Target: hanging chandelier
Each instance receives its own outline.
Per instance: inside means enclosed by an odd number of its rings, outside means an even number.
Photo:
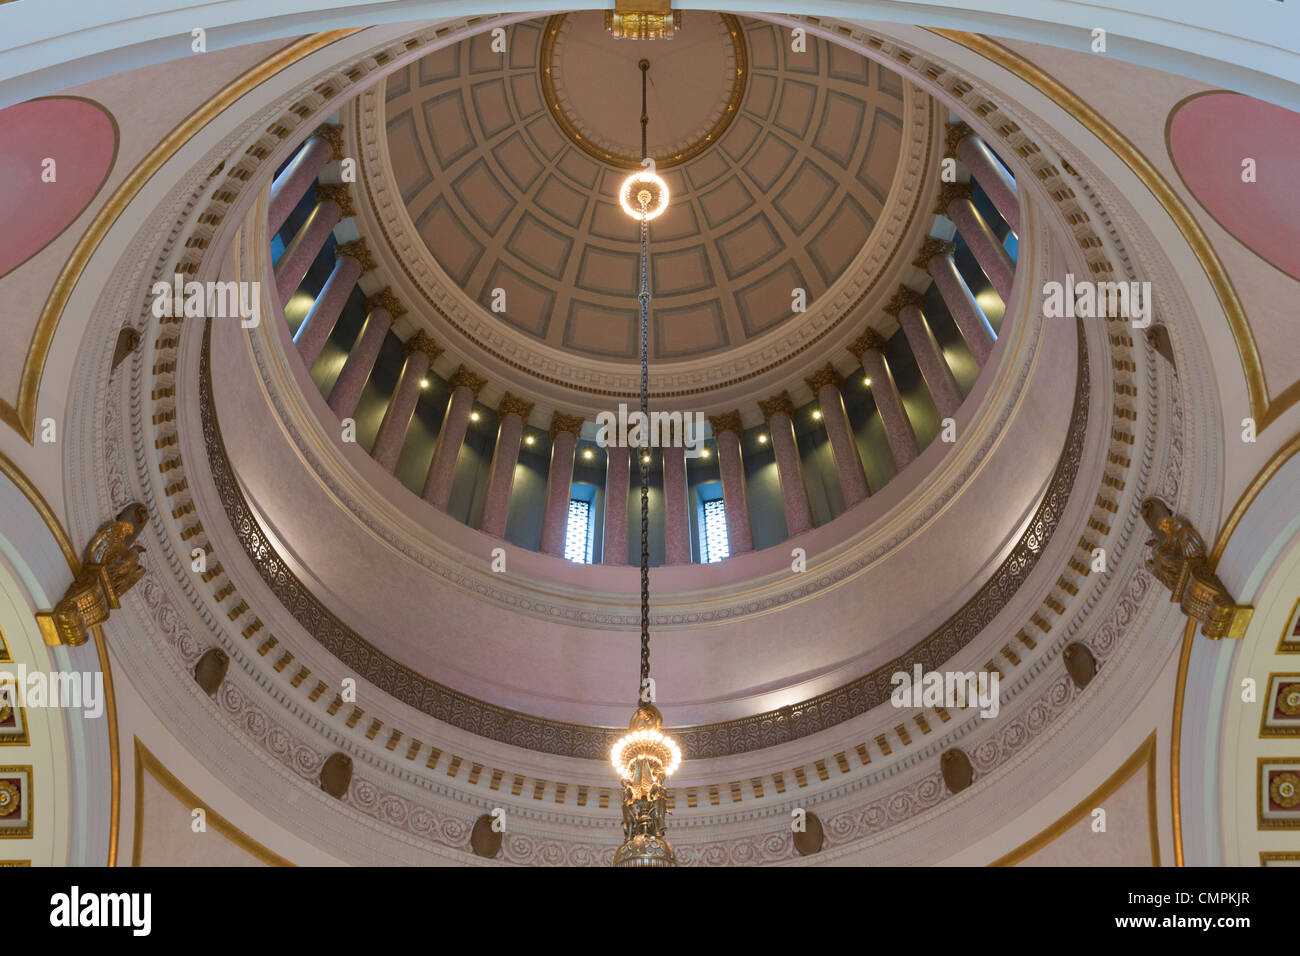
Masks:
[[[614,743],[610,759],[623,784],[622,807],[624,842],[614,854],[614,867],[674,867],[678,864],[672,847],[666,838],[667,780],[683,759],[678,744],[662,730],[662,716],[653,701],[649,651],[649,588],[648,513],[649,509],[648,450],[650,438],[646,435],[639,454],[641,486],[641,652],[638,703],[625,735]],[[646,86],[649,62],[643,59],[637,64],[642,73],[642,170],[627,177],[620,190],[620,202],[627,214],[639,221],[640,239],[640,409],[644,420],[648,421],[648,330],[650,295],[648,280],[648,250],[649,222],[666,210],[670,196],[666,182],[654,172],[654,162],[646,156]]]

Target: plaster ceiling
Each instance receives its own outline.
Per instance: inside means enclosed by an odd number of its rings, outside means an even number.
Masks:
[[[448,277],[489,310],[497,288],[506,294],[499,320],[541,343],[596,359],[632,362],[637,354],[638,243],[635,225],[616,204],[617,187],[639,153],[640,57],[650,59],[649,146],[671,188],[673,204],[651,227],[652,359],[683,362],[716,355],[794,321],[792,289],[805,288],[810,303],[827,290],[864,246],[884,206],[903,143],[903,82],[897,75],[844,48],[808,36],[806,52],[795,52],[777,25],[687,10],[682,31],[671,41],[639,42],[608,38],[597,11],[530,21],[509,28],[506,53],[493,52],[490,33],[433,53],[390,77],[385,91],[387,142],[393,175],[419,235]]]

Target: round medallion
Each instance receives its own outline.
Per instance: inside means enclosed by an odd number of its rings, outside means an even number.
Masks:
[[[1283,772],[1273,777],[1270,784],[1270,795],[1274,803],[1285,809],[1290,809],[1300,805],[1300,775],[1289,772]]]
[[[565,134],[582,150],[604,163],[625,167],[639,165],[641,157],[641,59],[649,60],[646,92],[648,117],[647,152],[661,169],[677,165],[700,154],[719,139],[739,111],[748,74],[745,38],[739,21],[732,15],[686,10],[682,28],[670,39],[650,42],[616,39],[606,30],[601,10],[557,15],[547,21],[539,59],[540,80],[547,107]]]
[[[19,807],[20,795],[17,786],[9,782],[0,781],[0,816],[8,816],[14,813]]]
[[[1280,688],[1277,700],[1277,708],[1288,716],[1295,716],[1300,715],[1300,684],[1285,684]]]

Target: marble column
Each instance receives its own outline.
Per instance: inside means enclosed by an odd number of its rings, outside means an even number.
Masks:
[[[909,287],[901,285],[885,308],[885,312],[896,317],[903,332],[941,418],[952,418],[963,400],[959,387],[944,355],[920,310],[925,301],[922,295]]]
[[[812,528],[813,524],[807,491],[803,481],[801,463],[793,428],[794,407],[788,392],[783,392],[759,403],[766,421],[776,460],[787,522],[788,536],[793,537]]]
[[[308,369],[313,367],[331,334],[360,276],[376,267],[376,263],[370,255],[363,238],[336,246],[336,262],[330,276],[310,308],[294,339],[301,358]]]
[[[484,533],[497,537],[504,537],[508,515],[509,504],[525,421],[535,403],[525,401],[506,391],[498,408],[499,430],[489,476],[481,528]]]
[[[970,200],[974,188],[968,183],[944,183],[935,211],[948,217],[954,224],[1004,303],[1010,303],[1014,279],[1015,267],[1010,255]]]
[[[993,154],[982,138],[964,123],[948,124],[946,134],[946,155],[960,159],[1006,221],[1014,233],[1020,234],[1020,210],[1017,187],[1011,176]]]
[[[552,440],[552,447],[541,535],[540,552],[563,557],[565,550],[567,525],[577,443],[580,437],[583,420],[580,416],[569,416],[556,411],[553,415],[549,432]]]
[[[718,416],[710,416],[709,420],[718,453],[718,463],[723,492],[724,509],[728,535],[729,555],[733,556],[753,551],[753,546],[746,487],[740,443],[744,430],[738,409]]]
[[[475,401],[486,380],[470,372],[462,363],[447,382],[451,395],[438,436],[437,443],[423,489],[423,499],[441,510],[447,510],[453,485],[456,467],[468,428]]]
[[[317,185],[315,190],[318,204],[286,248],[274,268],[274,277],[281,307],[286,303],[298,287],[336,225],[344,218],[355,216],[355,211],[345,185]]]
[[[273,236],[279,231],[290,214],[317,178],[324,166],[334,158],[331,146],[327,139],[320,135],[313,135],[304,142],[290,163],[272,184],[268,217],[269,234]]]
[[[603,563],[610,565],[626,565],[628,547],[628,501],[630,490],[630,448],[617,445],[611,445],[606,448],[607,464],[604,528]]]
[[[827,433],[846,510],[865,499],[870,494],[857,443],[845,410],[840,387],[843,380],[832,364],[829,363],[812,376],[804,379],[817,399],[823,425]]]
[[[926,269],[934,280],[947,307],[978,365],[982,368],[986,364],[995,342],[995,337],[987,318],[960,274],[953,258],[955,245],[929,236],[914,264]]]
[[[405,309],[388,287],[367,299],[368,317],[357,340],[353,345],[327,400],[330,407],[341,420],[353,416],[393,321],[406,313]]]
[[[383,417],[371,453],[372,457],[390,473],[395,471],[404,444],[411,419],[433,362],[444,351],[421,329],[408,339],[403,346],[405,360],[391,399]]]
[[[918,455],[918,444],[904,405],[885,358],[886,340],[873,329],[869,328],[849,346],[849,350],[858,358],[870,382],[873,398],[880,414],[897,473],[901,471]]]
[[[685,449],[680,445],[661,447],[665,511],[665,563],[670,564],[688,564],[692,562],[689,516],[689,501]]]

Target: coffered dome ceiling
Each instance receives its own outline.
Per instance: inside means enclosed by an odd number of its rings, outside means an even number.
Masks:
[[[616,202],[617,187],[640,154],[640,56],[649,58],[649,148],[671,188],[672,206],[652,225],[653,360],[682,361],[713,356],[792,322],[792,290],[802,287],[811,303],[829,289],[863,249],[885,207],[904,141],[904,83],[897,75],[842,47],[808,37],[806,52],[792,52],[775,24],[687,10],[682,31],[671,42],[648,44],[614,40],[605,33],[599,10],[519,23],[509,29],[507,53],[493,52],[490,34],[437,51],[389,78],[385,92],[387,143],[392,175],[418,234],[448,277],[488,310],[496,289],[504,290],[506,307],[496,317],[520,334],[571,354],[621,363],[636,358],[637,231]]]

